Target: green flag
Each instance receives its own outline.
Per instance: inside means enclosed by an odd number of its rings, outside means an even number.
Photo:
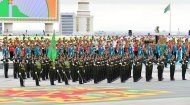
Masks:
[[[166,12],[170,11],[170,4],[165,8],[164,13],[168,13]]]
[[[36,64],[39,65],[40,64],[37,60]]]
[[[55,60],[57,52],[56,50],[56,46],[55,33],[54,33],[52,37],[52,40],[51,40],[48,52],[48,58],[53,61]]]

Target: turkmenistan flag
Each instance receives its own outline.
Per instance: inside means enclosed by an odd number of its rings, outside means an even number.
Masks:
[[[56,47],[55,32],[52,37],[52,40],[51,40],[48,52],[48,58],[53,61],[55,60],[57,54]]]
[[[170,4],[165,8],[164,13],[168,13],[166,12],[170,11]]]

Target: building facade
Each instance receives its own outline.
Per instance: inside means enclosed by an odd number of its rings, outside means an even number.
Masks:
[[[76,30],[75,23],[76,19],[75,21],[76,17],[75,13],[61,13],[60,18],[60,31],[62,32],[59,32],[63,35],[69,35],[74,34]]]
[[[81,1],[79,2],[78,3],[78,9],[76,19],[76,33],[79,34],[92,34],[93,32],[93,16],[91,16],[89,8],[90,3],[87,1]]]

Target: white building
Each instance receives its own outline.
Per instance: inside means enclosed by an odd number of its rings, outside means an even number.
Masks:
[[[76,17],[75,13],[61,13],[60,18],[60,33],[63,35],[69,35],[74,34],[76,30],[75,23]]]
[[[78,3],[78,9],[76,19],[76,33],[79,34],[93,34],[93,16],[90,15],[89,4],[89,2],[84,0],[79,2]]]

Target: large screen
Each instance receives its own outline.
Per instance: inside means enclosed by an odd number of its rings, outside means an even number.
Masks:
[[[57,19],[58,14],[57,16],[58,10],[57,12],[58,6],[57,0],[0,0],[0,18],[31,18],[35,19],[36,18],[53,19]]]

